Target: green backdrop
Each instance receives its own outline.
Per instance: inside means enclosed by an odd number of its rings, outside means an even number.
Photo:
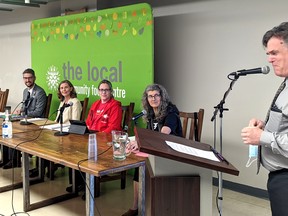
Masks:
[[[53,96],[50,112],[51,113],[58,109],[59,102],[57,95],[58,83],[65,79],[71,80],[78,93],[78,97],[81,101],[84,97],[89,97],[89,106],[99,98],[97,86],[102,79],[107,79],[112,82],[114,90],[114,96],[117,100],[121,101],[123,105],[127,105],[131,102],[135,102],[135,113],[141,112],[141,99],[143,91],[147,85],[153,83],[153,62],[154,58],[153,49],[153,18],[151,8],[148,4],[138,4],[128,6],[98,11],[58,17],[36,20],[31,23],[32,68],[35,70],[37,79],[36,83],[44,88],[47,94],[52,92]]]

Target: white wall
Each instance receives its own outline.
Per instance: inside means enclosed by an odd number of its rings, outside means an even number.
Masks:
[[[183,4],[154,8],[155,20],[155,81],[164,85],[170,94],[173,102],[183,111],[197,111],[200,107],[205,109],[205,115],[202,141],[213,145],[213,124],[210,120],[215,106],[219,103],[231,83],[226,77],[229,73],[241,69],[248,69],[268,65],[261,41],[263,34],[272,27],[286,20],[288,4],[286,0],[278,0],[277,3],[267,0],[242,1],[232,0],[214,0],[212,1],[193,1]],[[248,157],[248,147],[243,145],[240,136],[240,131],[248,122],[251,117],[264,118],[267,110],[275,92],[281,80],[275,77],[272,70],[269,75],[252,75],[245,77],[240,77],[226,99],[225,107],[230,109],[224,113],[223,122],[223,155],[241,171],[239,176],[224,175],[224,179],[260,188],[266,189],[267,172],[262,168],[258,177],[255,173],[255,163],[249,168],[245,167]],[[6,12],[0,12],[0,57],[1,61],[0,84],[1,89],[10,88],[8,103],[14,108],[22,98],[22,91],[24,87],[21,74],[23,70],[31,65],[30,40],[30,20],[37,19],[41,17],[56,16],[61,14],[60,2],[55,2],[39,9],[22,9],[15,14]],[[219,120],[217,122],[219,130]],[[217,137],[219,141],[219,131]]]
[[[268,65],[266,55],[261,43],[263,34],[269,29],[286,20],[286,1],[279,1],[275,4],[267,0],[243,1],[224,0],[220,1],[209,1],[180,5],[175,9],[168,7],[155,10],[155,16],[159,15],[155,22],[155,81],[164,85],[179,108],[184,111],[193,111],[204,107],[205,113],[203,136],[202,141],[213,145],[213,124],[211,120],[215,106],[219,104],[229,87],[231,81],[226,76],[231,72]],[[249,168],[245,167],[248,157],[248,147],[241,142],[240,131],[248,122],[251,117],[265,118],[266,112],[277,89],[281,79],[274,76],[273,71],[267,75],[252,75],[239,78],[226,98],[225,108],[230,110],[223,113],[223,154],[240,172],[239,176],[224,175],[224,179],[231,181],[256,187],[266,189],[267,172],[262,168],[259,175],[256,175],[256,162]],[[220,122],[217,118],[217,149],[220,150],[219,143],[219,130]],[[171,14],[169,17],[164,14]]]
[[[54,2],[39,8],[23,8],[16,10],[12,12],[6,12],[0,11],[0,60],[1,64],[0,79],[0,85],[1,89],[10,89],[7,103],[12,106],[12,111],[18,103],[22,101],[22,93],[25,86],[22,79],[22,72],[27,68],[31,67],[31,49],[30,28],[31,20],[55,16],[59,16],[61,12],[60,2]],[[37,76],[37,70],[36,72],[36,78]]]

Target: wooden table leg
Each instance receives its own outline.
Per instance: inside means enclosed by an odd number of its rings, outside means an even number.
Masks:
[[[87,183],[88,187],[86,187],[86,216],[94,216],[94,184],[94,175],[89,175],[91,174],[86,173],[86,185]]]
[[[23,208],[25,212],[28,211],[29,211],[30,201],[30,190],[29,173],[29,154],[23,152],[22,155],[22,165],[23,183]]]
[[[140,216],[144,216],[145,214],[145,162],[143,165],[139,167],[139,193],[138,198],[139,196],[138,202],[138,206],[139,214]]]

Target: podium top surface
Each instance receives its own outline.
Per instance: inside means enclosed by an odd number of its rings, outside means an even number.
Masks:
[[[211,145],[203,143],[194,141],[180,137],[165,134],[154,131],[148,129],[140,128],[135,127],[134,129],[136,138],[139,146],[140,151],[153,155],[173,160],[193,165],[213,170],[233,175],[239,175],[239,171],[230,163],[226,161],[221,161],[219,162],[187,154],[175,151],[167,145],[165,141],[168,141],[177,143],[199,149],[203,150],[207,150],[211,151]]]

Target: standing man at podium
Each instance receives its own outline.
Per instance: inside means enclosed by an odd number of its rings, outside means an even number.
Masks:
[[[166,90],[164,87],[158,84],[154,84],[147,86],[143,94],[142,101],[142,105],[147,114],[144,115],[144,119],[147,124],[147,128],[154,131],[158,131],[162,133],[169,134],[182,137],[182,127],[179,115],[179,111],[175,105],[171,103],[170,99]],[[134,180],[134,189],[133,204],[131,208],[125,213],[121,216],[134,216],[138,215],[138,206],[139,174],[139,168],[136,168],[133,180]],[[134,149],[138,149],[137,142],[134,142],[133,147]]]
[[[288,191],[288,112],[288,87],[287,83],[288,71],[288,21],[277,26],[266,32],[262,39],[262,43],[266,50],[268,56],[268,60],[272,65],[276,76],[281,77],[283,81],[275,95],[265,121],[254,119],[250,120],[248,127],[242,129],[241,136],[245,144],[258,145],[258,160],[259,164],[257,172],[258,174],[260,163],[269,171],[267,186],[272,214],[274,216],[281,216],[288,215],[288,207],[287,203]]]

